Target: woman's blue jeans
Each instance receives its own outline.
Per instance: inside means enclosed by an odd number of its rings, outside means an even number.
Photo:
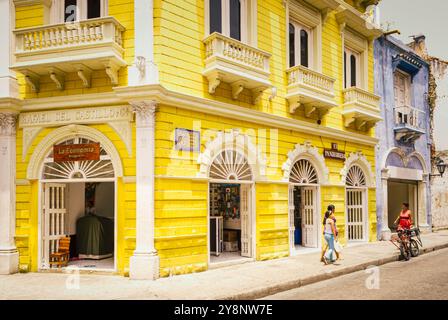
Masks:
[[[324,236],[329,248],[325,254],[325,258],[329,261],[332,262],[336,261],[336,254],[334,248],[334,235],[329,233],[325,233]]]

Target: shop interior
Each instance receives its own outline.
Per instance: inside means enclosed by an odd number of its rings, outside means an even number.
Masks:
[[[390,230],[395,231],[396,229],[393,224],[395,220],[399,215],[402,209],[402,203],[409,203],[409,208],[412,214],[412,221],[415,225],[417,222],[416,218],[417,214],[418,202],[417,183],[413,181],[402,181],[398,180],[396,181],[388,181],[388,222]]]
[[[222,262],[238,259],[241,259],[241,227],[240,204],[240,184],[218,184],[212,183],[210,186],[210,259],[211,263]]]
[[[114,246],[115,226],[114,222],[115,212],[115,207],[114,182],[101,182],[99,183],[71,183],[67,184],[67,220],[66,232],[70,237],[70,257],[69,266],[76,266],[80,268],[97,269],[114,269]]]
[[[302,200],[302,193],[300,187],[296,186],[294,186],[293,194],[294,200],[293,199],[294,207],[294,229],[295,227],[294,234],[294,246],[296,250],[300,249],[302,246],[302,207],[303,209]]]

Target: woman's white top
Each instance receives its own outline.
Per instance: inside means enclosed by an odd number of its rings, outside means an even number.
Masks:
[[[332,228],[331,225],[332,220],[331,218],[327,218],[326,221],[324,232],[326,233],[333,234]]]

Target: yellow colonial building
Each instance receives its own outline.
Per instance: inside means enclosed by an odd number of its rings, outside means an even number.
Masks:
[[[349,243],[376,240],[375,167],[374,125],[380,120],[379,97],[374,95],[373,40],[382,34],[372,13],[378,1],[306,0],[52,0],[12,0],[1,2],[1,12],[9,13],[0,25],[0,38],[12,48],[1,52],[0,69],[0,273],[48,270],[62,259],[62,265],[119,273],[137,279],[152,279],[254,260],[267,260],[319,249],[323,246],[322,219],[328,204],[335,204],[339,239]],[[61,239],[70,238],[70,251],[61,253]]]

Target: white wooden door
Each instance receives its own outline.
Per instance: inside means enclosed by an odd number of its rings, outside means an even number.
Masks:
[[[289,224],[289,238],[290,252],[292,252],[295,248],[295,226],[294,219],[295,215],[294,196],[294,186],[289,186],[289,196],[288,200],[289,202],[288,206]]]
[[[43,245],[42,255],[43,255],[42,263],[44,267],[48,267],[49,259],[49,255],[57,251],[58,249],[58,240],[66,235],[66,219],[67,213],[65,197],[66,197],[66,184],[46,183],[43,188],[43,225],[43,235],[42,239]]]
[[[409,75],[406,75],[401,72],[397,71],[396,71],[394,75],[394,87],[395,101],[395,105],[396,107],[400,107],[409,105],[410,99],[410,79]]]
[[[364,196],[365,190],[361,189],[347,189],[347,229],[348,241],[361,241],[365,240],[365,209]]]
[[[251,204],[251,186],[246,184],[242,184],[240,188],[241,214],[241,255],[245,257],[251,257],[252,249],[252,226],[251,228],[252,223]]]
[[[316,205],[316,195],[315,188],[311,187],[305,187],[301,189],[302,212],[302,245],[305,247],[317,247],[317,236]]]

